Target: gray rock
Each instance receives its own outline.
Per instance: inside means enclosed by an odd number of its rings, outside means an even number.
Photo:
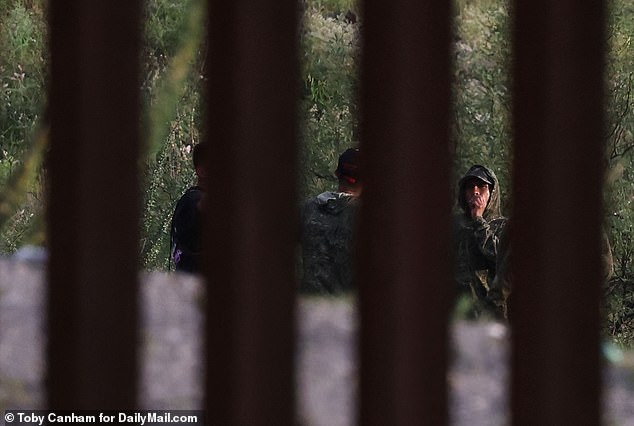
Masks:
[[[48,252],[46,248],[38,246],[27,245],[22,247],[17,251],[13,254],[13,259],[20,262],[24,262],[31,263],[37,265],[45,265],[48,259]]]
[[[141,378],[139,399],[143,409],[195,409],[202,406],[204,360],[202,354],[203,315],[200,301],[204,297],[202,281],[193,276],[174,274],[150,273],[141,275]],[[354,300],[347,298],[302,297],[298,301],[297,370],[297,411],[300,424],[307,426],[355,425],[358,376],[357,343],[358,320]],[[42,264],[0,258],[0,409],[37,409],[45,406],[43,379],[45,372],[45,274]],[[457,322],[452,327],[453,354],[448,379],[450,393],[451,425],[508,425],[508,363],[509,333],[505,325],[494,323]],[[604,415],[606,424],[634,426],[634,355],[627,353],[616,363],[608,363],[605,370]]]
[[[45,367],[43,354],[45,345],[44,320],[44,309],[45,291],[42,283],[44,279],[44,270],[22,262],[4,259],[0,259],[0,411],[9,408],[27,408],[43,406],[44,398],[42,383]]]

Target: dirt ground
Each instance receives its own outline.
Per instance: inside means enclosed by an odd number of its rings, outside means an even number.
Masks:
[[[202,385],[201,332],[203,324],[200,310],[201,286],[196,278],[155,273],[144,275],[141,288],[142,294],[141,352],[143,361],[141,375],[140,402],[143,409],[195,409],[201,406]],[[330,425],[355,425],[357,370],[356,338],[358,326],[354,302],[344,299],[301,298],[298,303],[297,370],[298,416],[301,424],[308,426]],[[42,409],[46,403],[41,379],[45,372],[44,352],[45,336],[43,266],[0,258],[0,409]],[[453,357],[449,376],[451,425],[508,425],[508,371],[507,365],[509,332],[503,324],[493,323],[457,322],[452,326]],[[634,426],[634,357],[630,354],[616,354],[605,370],[604,421],[606,425]]]

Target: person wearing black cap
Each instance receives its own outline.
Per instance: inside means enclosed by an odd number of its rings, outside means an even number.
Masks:
[[[460,180],[458,186],[458,205],[460,212],[454,217],[455,280],[460,294],[470,294],[475,301],[474,314],[478,315],[486,309],[495,315],[501,314],[501,308],[494,305],[489,297],[488,293],[495,277],[501,235],[508,220],[500,215],[500,191],[499,182],[494,172],[485,166],[473,165]]]
[[[309,293],[332,294],[351,290],[353,286],[352,255],[356,217],[362,188],[361,177],[359,169],[359,148],[350,148],[340,155],[335,173],[338,179],[338,191],[327,191],[305,202],[302,209],[301,226],[301,263],[300,291]]]

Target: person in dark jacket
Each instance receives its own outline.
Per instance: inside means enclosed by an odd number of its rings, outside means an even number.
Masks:
[[[171,260],[174,264],[176,271],[199,273],[199,261],[202,249],[201,212],[201,208],[207,184],[207,174],[205,166],[206,146],[198,143],[193,150],[193,161],[197,179],[196,184],[186,190],[177,203],[172,216],[170,236],[171,244]]]
[[[458,186],[458,206],[460,211],[454,218],[455,280],[459,294],[470,294],[475,303],[475,311],[476,315],[489,308],[496,310],[490,304],[488,294],[496,275],[501,235],[507,222],[506,218],[502,217],[500,211],[500,185],[495,173],[490,169],[481,165],[473,165],[460,180]]]
[[[334,294],[351,290],[353,285],[352,259],[356,217],[359,206],[359,200],[362,190],[361,177],[359,171],[359,148],[350,148],[340,155],[335,173],[338,178],[338,191],[327,191],[305,202],[301,212],[301,237],[302,261],[300,291],[309,293]]]

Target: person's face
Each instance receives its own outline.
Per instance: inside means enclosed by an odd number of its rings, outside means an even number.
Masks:
[[[465,197],[468,205],[473,213],[479,213],[478,216],[481,216],[489,201],[490,197],[490,192],[488,184],[481,180],[475,177],[467,180],[464,185]]]

